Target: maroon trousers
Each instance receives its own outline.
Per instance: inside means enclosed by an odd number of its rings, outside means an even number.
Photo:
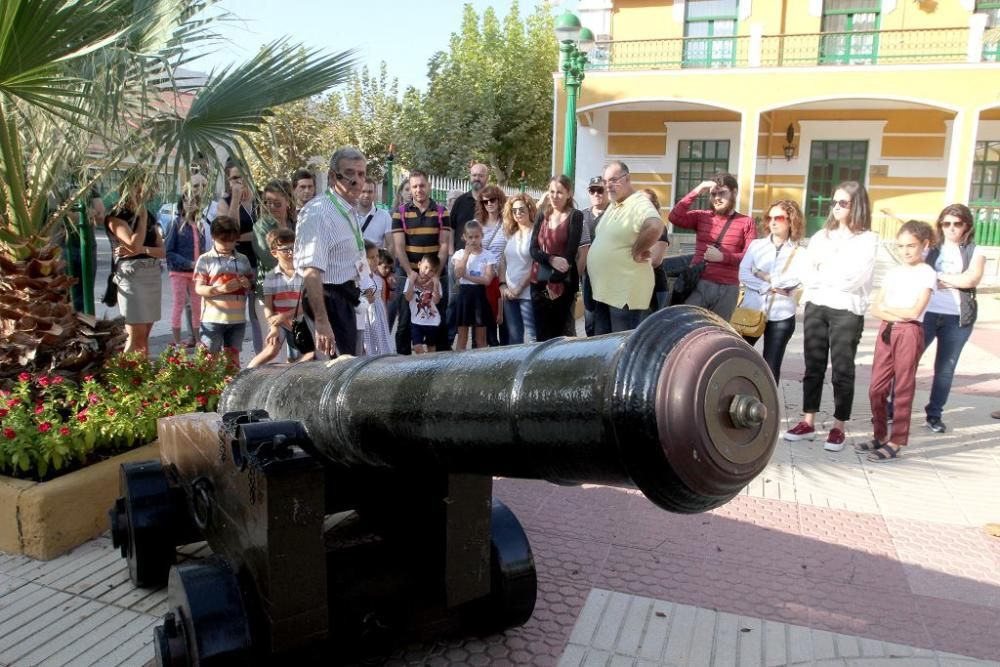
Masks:
[[[905,446],[908,442],[917,366],[924,347],[923,336],[923,327],[921,322],[908,321],[891,323],[882,322],[876,342],[869,395],[873,419],[874,438],[883,443],[888,435],[888,412],[887,403],[890,392],[894,390],[894,417],[891,440],[896,445]]]

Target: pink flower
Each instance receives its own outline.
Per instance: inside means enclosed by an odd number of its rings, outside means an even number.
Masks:
[[[100,401],[100,397],[96,394],[93,393],[88,395],[88,402],[91,404],[95,404],[99,402]]]
[[[64,382],[64,378],[61,376],[54,376],[52,379],[52,383],[56,385],[62,384]]]
[[[7,405],[9,408],[13,408],[21,403],[21,400],[17,398],[12,398],[7,401]]]
[[[36,405],[36,406],[34,410],[34,415],[38,415],[43,413],[45,409],[43,405],[41,404]]]
[[[67,426],[64,426],[60,427],[59,432],[61,436],[67,436],[70,434],[70,430]]]
[[[31,377],[27,372],[23,372],[18,375],[18,380],[21,382],[26,382],[30,381]]]
[[[81,412],[76,415],[76,420],[80,423],[84,423],[86,422],[88,418],[86,413],[85,412]]]
[[[93,381],[95,376],[91,374],[92,375],[88,375],[84,376],[84,380],[85,382],[89,382]]]
[[[40,386],[45,387],[49,386],[51,382],[49,378],[46,376],[40,376],[37,381]]]
[[[12,429],[8,428],[3,428],[3,435],[8,439],[12,440],[17,436],[16,432]]]
[[[49,431],[52,427],[51,423],[47,422],[44,422],[38,425],[38,431],[44,433]]]

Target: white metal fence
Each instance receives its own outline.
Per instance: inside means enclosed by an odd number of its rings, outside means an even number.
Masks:
[[[431,196],[434,200],[444,204],[450,200],[449,193],[455,192],[462,193],[471,190],[471,180],[433,175],[429,175],[429,183],[431,190]],[[404,172],[394,170],[393,177],[393,197],[404,177]],[[497,185],[508,196],[521,192],[519,186],[507,184],[503,186]],[[526,188],[525,193],[538,201],[544,193],[542,189],[532,188]]]

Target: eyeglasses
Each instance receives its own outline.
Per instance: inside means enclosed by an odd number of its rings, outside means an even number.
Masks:
[[[495,203],[498,201],[497,198],[484,198],[486,197],[482,198],[484,205],[489,204]]]
[[[275,248],[276,252],[284,254],[292,254],[294,250],[294,246],[280,246]]]
[[[835,208],[839,207],[845,209],[849,209],[851,204],[851,200],[831,200],[831,208]]]
[[[609,178],[605,178],[604,181],[605,186],[616,184],[623,179],[627,178],[629,174],[625,173],[618,176]]]
[[[788,222],[788,216],[783,214],[782,215],[770,216],[765,216],[765,221],[769,222],[773,221],[780,222]]]
[[[940,223],[942,228],[946,229],[955,226],[956,228],[960,228],[965,227],[966,223],[961,220],[956,221],[943,221]]]
[[[511,208],[512,213],[515,214],[519,214],[526,213],[527,209],[527,207],[523,206],[516,206]]]
[[[590,194],[595,195],[599,194],[603,194],[605,191],[603,187],[593,187],[588,190]]]

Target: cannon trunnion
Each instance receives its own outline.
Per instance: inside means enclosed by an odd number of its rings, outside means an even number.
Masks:
[[[680,306],[656,313],[633,332],[453,354],[349,359],[260,368],[240,374],[224,392],[219,414],[195,414],[160,420],[160,461],[122,466],[122,496],[111,511],[112,533],[136,585],[161,585],[168,580],[168,613],[156,632],[157,661],[162,665],[210,665],[307,659],[318,651],[325,662],[383,649],[405,638],[500,630],[524,623],[533,612],[536,590],[535,567],[527,537],[512,512],[492,497],[492,476],[546,479],[560,483],[605,483],[635,486],[657,505],[675,512],[700,512],[726,503],[766,466],[778,433],[777,395],[773,377],[759,356],[720,319],[700,308]],[[176,546],[205,538],[214,554],[209,560],[174,565]]]

